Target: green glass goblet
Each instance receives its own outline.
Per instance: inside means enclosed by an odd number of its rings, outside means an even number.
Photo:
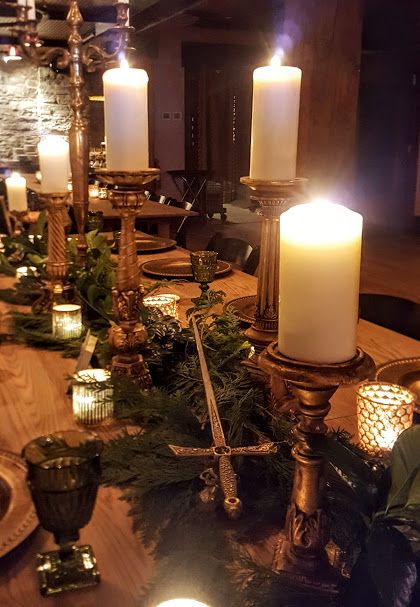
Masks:
[[[94,435],[86,431],[68,430],[35,438],[24,447],[23,454],[28,466],[27,482],[30,489],[40,523],[44,529],[54,534],[55,541],[60,549],[37,555],[37,570],[39,578],[41,595],[49,595],[68,590],[73,590],[97,584],[100,578],[92,548],[88,545],[76,545],[79,535],[79,530],[89,522],[95,503],[100,477],[100,455],[102,448],[102,441]]]
[[[200,283],[201,294],[199,299],[205,299],[205,295],[209,288],[209,283],[214,280],[217,267],[217,252],[211,251],[197,251],[190,253],[191,264],[193,277],[195,281]]]

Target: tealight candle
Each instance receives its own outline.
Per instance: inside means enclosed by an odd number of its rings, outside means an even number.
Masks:
[[[53,306],[52,313],[52,332],[54,337],[65,340],[68,339],[75,339],[80,337],[82,333],[82,321],[81,306],[76,304],[58,304]]]
[[[183,598],[179,598],[163,602],[155,607],[210,607],[204,603],[191,599]]]
[[[280,246],[279,317],[278,346],[281,353],[287,357],[306,362],[324,364],[344,362],[354,357],[356,353],[356,332],[357,328],[361,248],[362,216],[342,206],[324,201],[316,201],[293,207],[282,214],[280,220]]]
[[[296,165],[301,81],[302,73],[298,67],[282,66],[279,58],[275,56],[272,60],[271,65],[258,68],[253,72],[253,92],[250,161],[250,177],[254,179],[271,180],[287,180],[296,178]]]
[[[32,266],[21,266],[16,269],[16,278],[18,282],[22,277],[32,276],[36,276],[37,271],[36,267]]]
[[[56,193],[68,191],[69,168],[69,144],[61,137],[53,135],[48,135],[41,140],[38,145],[39,160],[42,177],[41,186],[41,191],[45,193]]]
[[[97,424],[113,416],[113,390],[110,384],[111,373],[103,369],[87,369],[77,373],[74,379],[73,388],[73,413],[77,421],[86,424]]]
[[[142,69],[130,68],[124,59],[120,68],[109,69],[103,75],[104,97],[105,128],[107,147],[107,170],[122,171],[138,171],[149,167],[148,120],[148,73]]]
[[[406,388],[395,384],[384,382],[366,382],[360,386],[357,392],[357,409],[358,429],[360,445],[368,452],[377,455],[385,454],[391,450],[396,440],[401,433],[412,425],[414,405],[416,398],[415,394]]]
[[[143,298],[143,304],[147,307],[157,308],[161,311],[163,315],[171,316],[178,319],[178,303],[181,298],[177,295],[173,294],[160,294],[152,296],[147,296]]]
[[[13,172],[10,177],[5,179],[7,193],[8,207],[10,212],[25,212],[28,207],[27,200],[26,179],[17,172]]]

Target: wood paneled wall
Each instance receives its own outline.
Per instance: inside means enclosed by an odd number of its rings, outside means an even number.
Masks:
[[[298,174],[309,178],[312,191],[332,195],[336,194],[336,199],[344,203],[350,198],[353,183],[361,50],[362,20],[361,0],[285,0],[284,33],[290,35],[294,46],[287,56],[287,63],[301,67],[303,71],[298,156]]]

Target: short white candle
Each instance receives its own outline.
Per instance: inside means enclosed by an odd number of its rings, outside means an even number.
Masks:
[[[302,73],[299,68],[280,65],[280,60],[275,56],[270,66],[257,68],[253,73],[253,94],[250,159],[250,178],[264,180],[287,180],[296,178],[296,165],[301,81]]]
[[[17,212],[22,212],[26,211],[28,207],[27,202],[26,179],[17,172],[13,172],[10,177],[5,180],[7,192],[8,206],[10,212],[16,211]]]
[[[107,165],[108,170],[135,171],[149,168],[148,132],[148,76],[146,71],[142,69],[129,68],[126,61],[121,61],[121,67],[108,70],[103,74],[104,92],[104,101]]]
[[[209,607],[201,602],[195,600],[183,598],[179,598],[163,602],[155,607]]]
[[[73,393],[72,397],[73,405],[73,413],[77,421],[86,424],[97,424],[107,419],[112,417],[114,408],[112,398],[113,394],[113,390],[110,384],[111,374],[109,371],[102,369],[88,369],[80,371],[76,374],[73,386]]]
[[[361,249],[362,216],[342,206],[324,201],[317,201],[293,207],[280,216],[280,248],[279,321],[278,344],[281,353],[290,358],[313,363],[339,363],[350,359],[356,354],[356,333],[358,318],[358,305]]]
[[[40,169],[42,176],[41,187],[41,191],[45,193],[67,192],[68,188],[69,168],[69,144],[61,137],[53,135],[48,135],[39,142],[38,147]]]
[[[17,4],[20,5],[26,6],[28,7],[27,18],[29,20],[34,20],[36,19],[35,0],[18,0]]]

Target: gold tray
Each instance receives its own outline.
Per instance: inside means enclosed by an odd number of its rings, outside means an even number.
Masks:
[[[172,239],[149,236],[136,236],[136,241],[137,253],[155,253],[168,250],[174,248],[176,245],[176,241]],[[117,251],[118,248],[114,241],[109,241],[112,247],[112,251]]]
[[[377,369],[375,378],[379,380],[399,384],[409,389],[416,394],[416,404],[415,408],[417,413],[420,413],[420,357],[412,357],[414,358],[409,358],[392,361],[379,366]]]
[[[151,260],[144,263],[141,266],[143,273],[149,276],[156,277],[183,279],[189,279],[193,278],[191,264],[189,258],[168,258],[164,259]],[[231,270],[231,266],[228,262],[222,261],[217,261],[216,277],[220,277],[230,272]]]
[[[26,481],[26,466],[24,460],[15,454],[0,449],[0,557],[5,555],[27,538],[38,525],[38,521]]]
[[[254,295],[237,298],[228,302],[225,306],[225,308],[228,306],[233,309],[235,313],[242,322],[247,324],[252,325],[254,321],[255,315],[256,299],[258,296]]]

